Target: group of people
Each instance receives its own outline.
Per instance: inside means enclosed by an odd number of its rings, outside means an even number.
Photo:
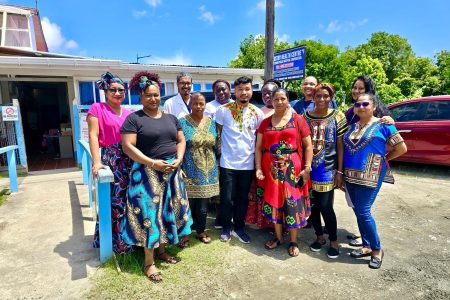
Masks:
[[[334,89],[331,84],[321,83],[314,77],[306,77],[302,86],[304,97],[291,107],[288,93],[277,80],[267,80],[262,87],[262,95],[265,106],[261,110],[250,102],[253,92],[251,79],[245,76],[234,80],[235,100],[231,100],[231,85],[225,79],[213,82],[214,101],[206,103],[204,96],[198,92],[191,94],[193,76],[182,71],[177,77],[178,94],[164,103],[164,110],[160,109],[160,80],[157,74],[149,72],[137,72],[129,83],[130,89],[138,90],[143,109],[132,113],[120,106],[125,96],[125,84],[120,78],[110,73],[103,74],[97,84],[105,93],[107,102],[93,104],[88,113],[89,139],[93,162],[92,171],[94,175],[102,168],[109,165],[115,177],[111,194],[114,252],[121,253],[132,251],[134,247],[144,247],[144,274],[155,283],[163,279],[155,264],[155,258],[174,264],[179,261],[165,250],[166,244],[178,244],[181,248],[188,247],[191,231],[195,229],[197,239],[206,244],[212,242],[205,230],[209,200],[217,199],[216,227],[221,227],[220,241],[227,242],[233,236],[243,243],[251,243],[251,238],[245,230],[246,219],[258,224],[259,228],[272,225],[275,236],[265,243],[267,250],[275,249],[283,243],[283,231],[289,231],[288,254],[294,257],[299,255],[298,230],[306,225],[309,217],[318,238],[309,246],[312,251],[320,251],[326,242],[321,221],[323,217],[330,244],[327,251],[328,258],[337,258],[339,254],[336,217],[333,207],[334,189],[344,189],[349,204],[355,212],[362,242],[351,241],[362,247],[350,253],[355,258],[370,256],[369,267],[380,268],[384,256],[371,211],[371,207],[389,168],[388,161],[406,152],[406,146],[376,94],[372,79],[367,76],[358,77],[353,84],[352,93],[354,105],[345,114],[339,111],[334,100]],[[93,246],[98,246],[99,235],[97,227]],[[392,148],[387,153],[386,144]]]

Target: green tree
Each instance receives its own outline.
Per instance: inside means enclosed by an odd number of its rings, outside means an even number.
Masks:
[[[402,93],[400,88],[394,83],[390,84],[383,84],[379,86],[377,86],[377,93],[381,101],[385,104],[387,104],[397,102],[403,100],[405,97]]]
[[[415,56],[411,46],[406,39],[395,34],[391,34],[384,32],[377,32],[372,34],[368,42],[357,47],[355,52],[356,54],[354,58],[358,60],[360,59],[362,55],[367,55],[373,58],[377,58],[382,64],[388,80],[388,83],[393,83],[395,78],[399,77],[403,74],[410,74],[413,72],[413,68]],[[356,64],[356,60],[352,64]]]
[[[265,37],[260,35],[250,35],[249,37],[244,39],[240,44],[239,51],[237,57],[229,63],[229,67],[236,68],[244,68],[263,69],[265,65]],[[279,52],[287,49],[292,47],[292,45],[286,42],[280,42],[277,38],[274,43],[274,48],[275,52]]]
[[[437,66],[439,71],[439,79],[441,83],[441,90],[440,90],[442,94],[450,94],[450,51],[444,50],[443,50],[436,55],[437,62]]]

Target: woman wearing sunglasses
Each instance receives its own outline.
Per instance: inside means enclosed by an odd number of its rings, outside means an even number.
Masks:
[[[355,258],[370,256],[369,267],[376,269],[381,267],[384,252],[381,248],[380,240],[377,232],[375,220],[371,214],[371,208],[375,200],[386,173],[388,161],[404,154],[407,150],[406,145],[394,125],[384,124],[374,114],[382,105],[375,95],[365,93],[359,95],[354,105],[354,112],[358,117],[358,121],[351,125],[344,137],[344,156],[345,178],[345,187],[353,205],[362,239],[362,248],[352,251],[351,256]],[[393,147],[392,151],[386,153],[386,145]]]
[[[122,237],[121,226],[123,222],[124,212],[126,205],[126,189],[129,179],[128,175],[131,162],[127,155],[123,153],[121,142],[120,128],[126,118],[131,112],[121,107],[121,104],[125,97],[125,89],[124,82],[117,76],[107,72],[97,82],[98,88],[104,91],[106,99],[106,103],[94,103],[88,111],[87,118],[90,150],[93,160],[92,172],[94,176],[97,174],[98,170],[109,166],[114,175],[114,183],[111,184],[111,205],[113,250],[117,253],[121,254],[129,251],[132,247],[124,242]],[[94,241],[93,246],[99,248],[99,228],[97,223],[95,228]],[[99,148],[101,148],[101,155],[99,149]]]
[[[327,252],[327,256],[331,259],[335,259],[339,256],[339,252],[337,240],[337,222],[335,213],[333,208],[334,194],[334,188],[341,188],[343,183],[343,144],[342,137],[348,127],[345,116],[342,112],[328,107],[334,96],[334,89],[331,84],[321,83],[315,87],[314,100],[314,110],[305,113],[304,116],[310,128],[313,148],[313,155],[311,177],[312,181],[311,214],[310,218],[312,222],[317,237],[315,242],[310,245],[310,249],[315,252],[319,252],[326,243],[321,222],[321,215],[325,222],[325,226],[329,234],[330,246]]]
[[[376,91],[375,84],[373,80],[370,76],[365,75],[356,77],[354,81],[353,81],[351,93],[352,93],[352,103],[355,103],[359,95],[365,93],[371,94],[377,96]],[[378,117],[382,123],[389,124],[394,124],[394,120],[389,115],[389,110],[381,103],[377,107],[374,113],[374,116]],[[355,114],[354,110],[354,106],[351,106],[346,112],[345,114],[348,124],[353,124],[359,121],[359,117]],[[360,240],[360,236],[351,234],[346,237],[348,237],[350,246],[358,247],[362,246],[362,241]],[[349,200],[347,196],[348,205],[353,208],[353,204]]]

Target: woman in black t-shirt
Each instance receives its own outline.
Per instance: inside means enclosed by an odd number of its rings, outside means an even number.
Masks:
[[[162,281],[160,274],[154,263],[153,249],[158,248],[156,252],[160,259],[173,264],[177,263],[176,259],[165,252],[165,244],[186,244],[187,238],[191,232],[192,220],[185,188],[181,176],[180,166],[185,152],[186,142],[180,124],[175,116],[159,111],[160,99],[160,83],[158,74],[145,72],[136,73],[130,83],[130,89],[138,88],[143,109],[129,115],[122,126],[121,131],[124,152],[134,161],[130,174],[130,181],[128,189],[128,202],[126,210],[125,225],[123,232],[124,240],[131,244],[144,247],[145,256],[144,267],[144,272],[149,279],[155,282]]]

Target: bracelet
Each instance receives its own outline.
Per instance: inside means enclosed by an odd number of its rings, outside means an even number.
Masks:
[[[312,167],[309,165],[304,165],[306,171],[307,169],[310,173],[312,171]]]
[[[344,173],[338,170],[337,169],[336,173],[343,175]]]

